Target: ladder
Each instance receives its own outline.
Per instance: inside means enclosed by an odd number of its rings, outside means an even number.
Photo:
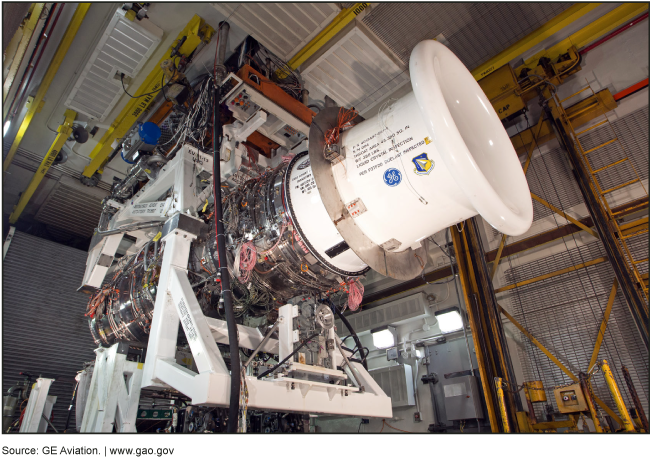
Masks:
[[[630,160],[623,144],[618,137],[607,115],[607,110],[589,84],[584,88],[568,97],[559,101],[555,95],[557,105],[565,120],[575,144],[585,163],[589,172],[592,183],[608,216],[617,238],[618,243],[623,251],[629,270],[640,287],[647,302],[648,299],[648,257],[635,259],[630,248],[631,242],[638,243],[642,237],[644,248],[647,238],[648,228],[648,216],[628,223],[621,223],[622,217],[648,206],[646,187],[641,180],[633,164]],[[576,132],[562,104],[578,95],[590,91],[594,102],[582,109],[580,113],[596,109],[603,114],[598,117],[603,119],[586,129]],[[645,200],[640,203],[628,202],[629,206],[618,207],[615,211],[611,205],[613,198],[613,193],[625,189],[629,190],[636,184],[642,188]],[[612,137],[599,145],[585,149],[580,137],[600,127],[604,129],[608,127]],[[612,168],[619,168],[629,166],[627,174],[620,174],[623,179],[620,183],[610,184],[604,189],[597,175]],[[609,145],[616,149],[617,153],[610,163],[603,166],[594,167],[593,153]],[[578,115],[573,112],[572,117]]]

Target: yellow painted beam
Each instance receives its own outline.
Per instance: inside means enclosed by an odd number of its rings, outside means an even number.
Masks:
[[[497,289],[493,292],[497,293],[512,289],[516,287],[520,287],[539,281],[567,273],[583,268],[598,264],[607,261],[607,257],[602,257],[594,260],[556,271],[543,275],[534,278],[509,285]]]
[[[565,51],[572,46],[580,49],[599,39],[606,34],[648,10],[648,3],[625,3],[612,11],[593,21],[591,23],[557,44],[547,50],[547,55],[552,59],[567,52]]]
[[[135,99],[130,99],[97,144],[90,154],[91,162],[84,170],[82,174],[87,177],[92,177],[95,173],[103,168],[110,154],[113,150],[111,145],[115,139],[124,137],[141,115],[151,105],[157,94],[153,94]],[[195,15],[182,31],[178,34],[177,40],[187,37],[179,52],[184,55],[190,55],[202,41],[208,42],[214,33],[214,29],[210,26],[199,16]],[[176,43],[176,40],[161,58],[154,68],[134,94],[146,94],[160,90],[163,73],[161,62],[171,58],[171,53]]]
[[[503,386],[503,379],[499,377],[494,377],[495,383],[497,396],[503,428],[503,433],[510,433],[511,431],[508,417],[506,407]]]
[[[570,371],[545,347],[526,329],[511,316],[503,307],[499,305],[500,312],[506,316],[511,322],[517,328],[539,349],[570,378],[575,382],[579,382],[579,378],[577,377]],[[618,423],[623,427],[623,422],[620,417],[601,400],[595,395],[593,396],[594,401],[600,406]]]
[[[596,341],[589,365],[588,366],[588,372],[590,372],[596,362],[604,336],[609,318],[615,298],[617,291],[618,286],[618,282],[615,277],[613,284],[608,300],[604,314],[598,333]]]
[[[91,5],[90,3],[79,3],[63,37],[42,80],[35,97],[29,107],[3,165],[3,171],[7,171],[14,157],[16,152],[30,125],[34,116],[41,107],[40,105],[52,82],[69,48],[72,43],[87,12]]]
[[[352,7],[342,9],[340,13],[334,18],[330,24],[326,27],[294,56],[289,60],[288,65],[291,69],[296,69],[320,49],[358,15],[368,7],[370,3],[355,3]]]
[[[535,194],[531,192],[531,197],[536,201],[550,209],[554,212],[590,234],[595,237],[599,238],[598,234],[593,230],[567,214],[563,211],[548,202]]]
[[[499,309],[501,313],[505,315],[511,322],[517,328],[538,348],[555,364],[569,377],[576,382],[580,380],[545,347],[526,329],[511,316],[504,308],[499,305]]]
[[[614,400],[623,422],[622,425],[626,432],[636,432],[630,416],[615,379],[607,362],[607,360],[602,360],[601,368],[603,371],[607,385]]]
[[[26,206],[55,160],[61,149],[67,140],[71,136],[73,129],[73,124],[77,114],[71,110],[66,110],[64,123],[60,125],[57,131],[59,133],[45,156],[31,180],[26,189],[21,195],[19,201],[9,218],[9,223],[14,225],[24,210]]]
[[[12,57],[11,65],[3,84],[3,102],[5,102],[23,59],[36,27],[39,21],[45,3],[34,3],[31,8],[29,19],[16,31],[15,37],[22,33],[20,41]]]
[[[536,30],[485,63],[475,69],[472,73],[476,80],[483,78],[537,45],[596,8],[601,3],[577,3]]]

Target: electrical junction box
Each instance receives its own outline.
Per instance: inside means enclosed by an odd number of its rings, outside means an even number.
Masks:
[[[393,408],[397,407],[414,406],[415,404],[412,369],[410,365],[404,364],[369,370],[371,376],[391,400]]]
[[[448,420],[484,419],[479,397],[478,385],[475,376],[462,376],[441,381],[443,387],[445,399],[445,408]]]
[[[575,384],[568,386],[554,389],[554,393],[559,412],[562,413],[570,413],[587,411],[588,407],[580,385],[581,384]]]
[[[388,361],[397,360],[399,356],[399,352],[397,348],[395,346],[394,348],[390,348],[386,350],[386,356]]]

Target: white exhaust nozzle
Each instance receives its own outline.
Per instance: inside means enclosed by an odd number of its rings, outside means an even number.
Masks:
[[[533,211],[529,189],[515,150],[497,114],[473,76],[450,50],[436,41],[426,40],[415,46],[410,59],[410,72],[413,91],[388,107],[382,108],[375,117],[361,122],[340,135],[340,148],[345,158],[331,163],[324,156],[324,133],[337,124],[338,109],[326,109],[314,118],[310,132],[310,161],[316,183],[328,215],[347,244],[361,260],[382,274],[400,279],[410,279],[420,274],[427,257],[423,245],[427,237],[443,229],[479,214],[498,231],[510,235],[521,235],[531,227]]]

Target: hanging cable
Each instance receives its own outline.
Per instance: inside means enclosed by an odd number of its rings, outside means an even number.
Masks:
[[[231,379],[229,417],[227,430],[230,434],[236,432],[238,428],[241,382],[241,365],[239,355],[238,334],[237,325],[235,321],[229,272],[227,268],[226,247],[223,220],[222,197],[220,183],[221,174],[220,167],[220,151],[222,135],[222,126],[220,120],[220,110],[221,88],[215,84],[213,90],[214,95],[213,102],[213,174],[212,178],[215,210],[214,215],[217,250],[218,273],[221,277],[221,301],[223,301],[226,318],[231,361]],[[208,251],[212,255],[212,251]]]

